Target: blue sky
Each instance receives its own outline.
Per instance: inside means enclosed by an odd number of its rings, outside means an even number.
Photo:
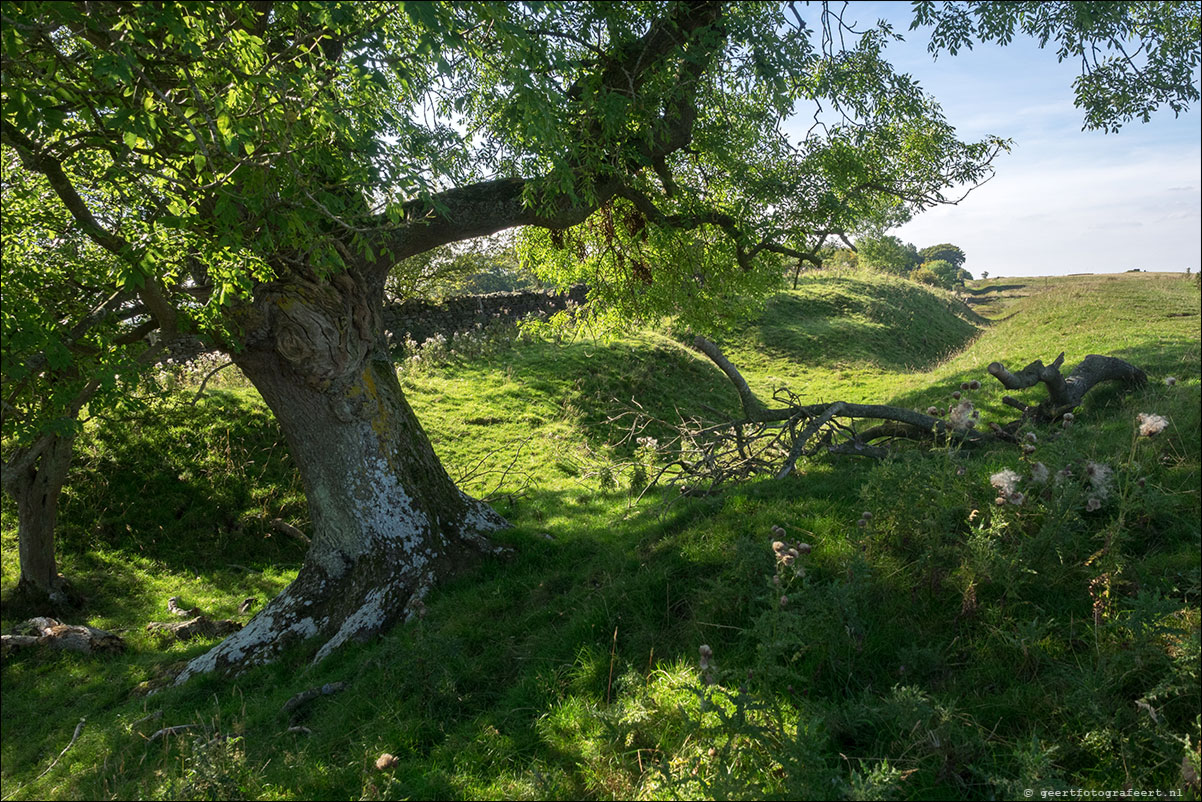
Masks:
[[[1054,50],[1040,50],[1032,39],[1020,39],[1003,48],[989,43],[936,60],[926,51],[928,38],[922,30],[909,31],[910,3],[850,3],[844,19],[866,25],[887,18],[907,41],[892,45],[887,54],[896,68],[909,73],[941,103],[947,118],[966,140],[994,134],[1015,140],[1012,151],[997,158],[996,176],[958,205],[933,208],[891,233],[922,247],[944,241],[959,245],[967,254],[966,268],[975,275],[1018,276],[1121,272],[1133,268],[1157,271],[1199,271],[1202,261],[1202,118],[1196,105],[1176,119],[1170,109],[1158,112],[1149,123],[1131,122],[1114,135],[1082,130],[1083,112],[1074,106],[1072,84],[1080,69],[1076,63],[1057,63]]]

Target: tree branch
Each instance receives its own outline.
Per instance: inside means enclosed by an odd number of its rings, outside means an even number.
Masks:
[[[766,405],[756,396],[738,370],[724,355],[716,345],[698,334],[694,339],[693,344],[696,349],[700,351],[722,370],[734,386],[739,396],[744,414],[749,420],[756,420],[767,411]]]

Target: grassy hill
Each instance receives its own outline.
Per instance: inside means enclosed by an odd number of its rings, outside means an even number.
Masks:
[[[162,643],[144,630],[146,622],[165,619],[169,595],[225,618],[249,595],[265,600],[288,583],[304,550],[270,525],[275,517],[306,526],[304,501],[277,428],[254,391],[233,383],[187,407],[193,395],[153,407],[137,424],[93,422],[83,437],[61,512],[61,568],[89,598],[79,622],[120,631],[130,646],[119,658],[27,653],[5,657],[2,678],[3,798],[670,798],[675,797],[1008,798],[1027,789],[1189,789],[1182,772],[1199,769],[1199,285],[1178,275],[1135,274],[978,282],[967,305],[900,280],[850,274],[813,276],[770,301],[762,317],[719,341],[763,399],[784,384],[808,401],[886,402],[925,409],[973,378],[985,384],[973,397],[985,420],[1012,419],[986,366],[1111,353],[1143,366],[1152,381],[1136,394],[1097,389],[1069,429],[1038,430],[1036,453],[1025,459],[1016,447],[903,453],[884,462],[814,459],[784,481],[760,481],[702,499],[651,491],[633,506],[639,479],[633,445],[614,446],[633,406],[665,420],[737,409],[737,397],[718,369],[668,335],[647,330],[607,342],[498,339],[466,342],[400,365],[404,388],[450,472],[515,524],[497,538],[514,552],[498,560],[470,560],[429,598],[426,617],[368,644],[349,646],[315,667],[299,654],[231,680],[206,678],[156,690],[171,667],[214,642]],[[14,510],[3,505],[3,627],[29,612],[7,603],[17,576]],[[812,546],[799,574],[773,557],[774,525]],[[996,506],[989,477],[1005,468],[1024,475],[1025,504]],[[338,680],[348,686],[287,716],[280,708],[299,691]],[[1171,426],[1156,438],[1136,438],[1135,417],[1142,412],[1164,415]],[[1035,487],[1030,475],[1036,459],[1064,477]],[[1106,493],[1089,481],[1091,462],[1109,469]],[[83,718],[87,721],[70,750],[43,776]],[[148,740],[158,729],[191,724],[176,737]],[[386,751],[399,761],[382,772],[373,763]],[[714,653],[710,669],[699,665],[702,644]]]

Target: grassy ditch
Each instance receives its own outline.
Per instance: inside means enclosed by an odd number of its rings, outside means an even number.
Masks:
[[[77,622],[119,631],[130,646],[121,656],[20,653],[4,659],[1,747],[4,799],[181,798],[1010,798],[1030,789],[1158,790],[1198,797],[1199,700],[1199,295],[1195,282],[1159,274],[985,281],[972,288],[978,311],[900,280],[852,274],[811,278],[771,301],[762,319],[721,341],[761,397],[786,384],[807,401],[885,402],[925,409],[974,378],[983,421],[1013,418],[986,366],[1102,353],[1124,357],[1148,371],[1149,386],[1129,395],[1097,389],[1068,429],[1034,430],[1034,454],[1003,445],[973,452],[908,450],[882,462],[812,459],[786,480],[755,482],[704,498],[678,498],[654,489],[632,504],[657,456],[620,445],[613,420],[634,405],[660,418],[738,409],[736,396],[716,368],[665,333],[643,330],[609,342],[500,339],[454,343],[399,366],[405,391],[450,471],[470,492],[488,496],[514,526],[497,538],[514,549],[510,558],[471,562],[429,597],[427,617],[311,666],[297,656],[229,680],[205,677],[155,691],[170,668],[214,643],[166,644],[144,631],[172,595],[225,618],[248,596],[267,599],[295,575],[305,548],[270,525],[278,517],[304,529],[306,507],[277,428],[255,393],[232,378],[190,407],[191,391],[131,422],[94,422],[83,435],[61,514],[60,566],[89,599]],[[3,505],[3,627],[28,612],[7,603],[16,580],[15,512]],[[280,709],[295,693],[336,680],[348,687],[287,716]],[[1017,475],[1024,503],[997,503],[991,476]],[[1137,437],[1138,413],[1163,415],[1169,426],[1154,437]],[[811,547],[792,562],[776,559],[774,539]],[[83,720],[79,739],[44,775]],[[162,727],[181,725],[179,735],[149,740]],[[382,752],[398,758],[390,768],[374,766]]]

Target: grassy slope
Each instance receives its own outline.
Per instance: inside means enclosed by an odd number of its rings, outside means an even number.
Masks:
[[[1154,382],[1131,397],[1100,389],[1067,433],[1041,433],[1037,457],[1055,470],[1093,459],[1115,467],[1118,490],[1097,513],[1084,513],[1080,480],[1019,508],[993,508],[989,473],[1026,467],[1012,448],[976,454],[907,455],[883,465],[816,460],[787,482],[756,484],[709,499],[629,507],[624,459],[604,421],[632,397],[662,418],[736,406],[735,396],[711,365],[658,334],[632,336],[609,345],[528,343],[405,373],[406,391],[452,472],[478,494],[496,490],[497,506],[516,526],[499,538],[516,549],[504,562],[470,562],[432,598],[427,619],[310,668],[301,657],[227,681],[203,679],[149,696],[134,690],[166,664],[203,651],[209,644],[160,646],[142,631],[171,594],[225,616],[247,595],[267,596],[285,584],[302,551],[266,526],[276,515],[304,525],[304,508],[274,427],[251,392],[232,390],[202,401],[188,419],[169,415],[123,434],[102,427],[88,433],[63,512],[63,568],[91,597],[88,624],[122,629],[132,648],[121,658],[25,655],[7,659],[3,673],[4,797],[575,797],[702,795],[994,796],[1031,786],[1177,787],[1185,737],[1198,747],[1199,306],[1196,284],[1155,275],[991,282],[976,288],[995,325],[904,282],[818,276],[772,302],[763,321],[723,343],[758,393],[785,383],[805,399],[935,404],[995,359],[1016,366],[1066,350],[1069,365],[1090,351],[1124,356],[1146,368]],[[730,689],[757,727],[721,723],[731,706],[698,709],[697,646],[713,646],[719,687]],[[769,544],[774,523],[814,545],[805,577],[784,577],[789,603],[781,609]],[[289,732],[279,707],[295,692],[335,679],[350,687],[305,709],[306,736]],[[1174,424],[1164,436],[1132,446],[1131,421],[1139,410],[1168,415]],[[4,501],[3,590],[15,583],[14,519]],[[986,418],[1009,419],[988,382],[974,399]],[[147,743],[159,726],[184,723],[204,736]],[[82,736],[54,770],[35,781],[86,715]],[[396,769],[378,773],[370,764],[384,750],[401,758]],[[864,509],[875,514],[870,527],[854,526]],[[23,612],[5,605],[5,627]]]

